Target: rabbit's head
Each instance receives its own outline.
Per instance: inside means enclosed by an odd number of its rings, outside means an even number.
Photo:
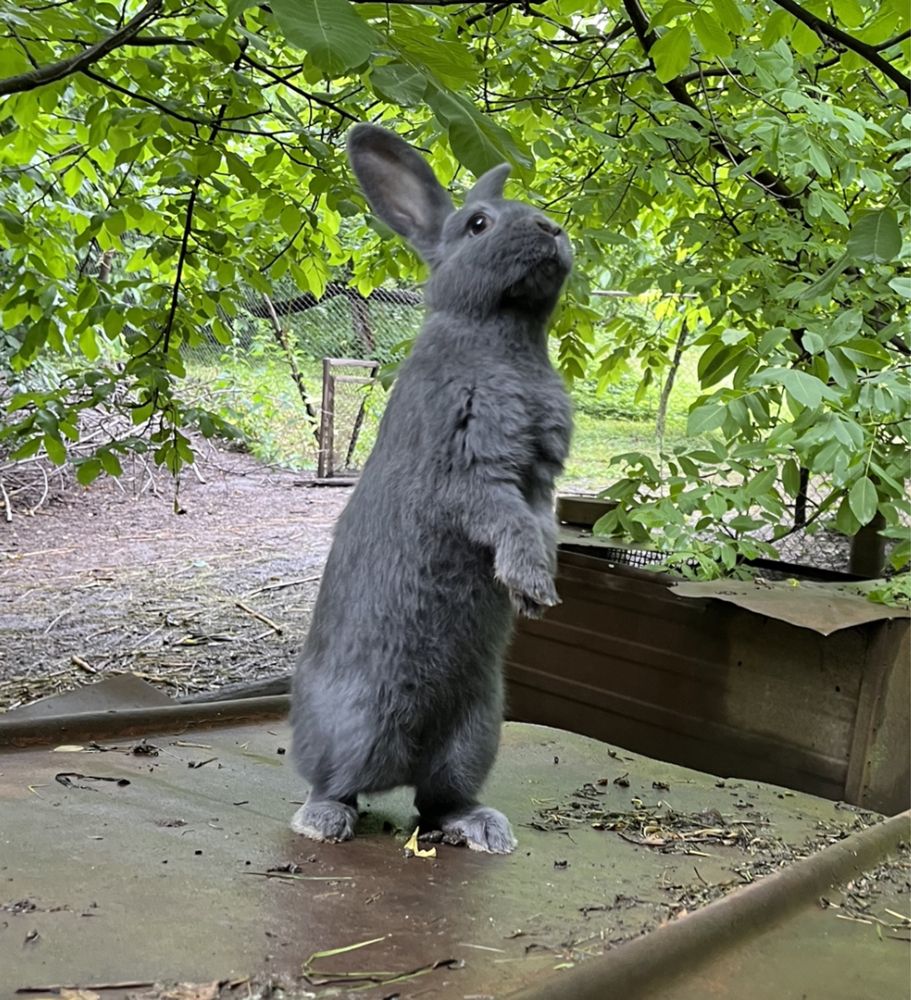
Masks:
[[[484,174],[467,195],[463,206],[456,210],[448,193],[439,183],[425,160],[397,135],[375,125],[357,125],[349,133],[348,146],[351,163],[369,203],[378,217],[410,242],[432,268],[426,296],[431,309],[481,316],[515,310],[544,318],[551,311],[572,264],[572,253],[566,233],[545,215],[529,205],[503,198],[503,189],[510,167],[503,163]]]

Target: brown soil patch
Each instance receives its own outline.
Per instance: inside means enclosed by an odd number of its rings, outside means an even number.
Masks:
[[[0,522],[0,711],[88,682],[96,674],[134,672],[175,696],[288,672],[307,627],[335,521],[351,492],[348,488],[312,488],[301,474],[266,467],[248,455],[210,450],[200,463],[200,476],[185,475],[178,494],[182,513],[175,513],[174,483],[160,475],[156,492],[124,489],[106,478],[87,489],[77,487],[41,505],[33,515],[16,514],[10,523]]]

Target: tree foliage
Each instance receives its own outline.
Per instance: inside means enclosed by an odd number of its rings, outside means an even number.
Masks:
[[[345,0],[87,3],[83,0],[0,0],[0,274],[0,358],[7,357],[14,389],[3,431],[23,456],[43,449],[62,462],[83,406],[120,406],[131,414],[137,436],[103,445],[79,470],[82,481],[119,469],[118,453],[151,440],[156,459],[174,469],[193,458],[184,429],[216,430],[214,418],[181,402],[185,350],[206,335],[228,344],[244,288],[266,293],[282,277],[319,297],[329,279],[343,277],[365,293],[387,280],[414,277],[419,267],[403,246],[371,228],[342,153],[344,131],[356,119],[382,120],[429,150],[438,172],[457,186],[503,159],[514,164],[513,186],[567,225],[579,262],[555,327],[555,349],[568,378],[595,372],[606,385],[634,361],[643,367],[645,385],[665,381],[684,352],[697,352],[702,393],[690,410],[691,443],[673,454],[624,456],[607,494],[619,504],[601,527],[656,544],[712,573],[765,550],[760,528],[780,537],[803,523],[831,519],[847,535],[884,520],[886,533],[899,535],[907,503],[909,266],[905,244],[909,188],[909,13],[904,0],[694,0],[623,0],[608,11],[588,0],[523,3],[349,3]],[[608,284],[642,295],[636,308],[620,309],[606,320],[591,292]],[[41,381],[40,364],[51,356],[64,364],[65,378]],[[595,328],[607,323],[608,347],[596,348]]]

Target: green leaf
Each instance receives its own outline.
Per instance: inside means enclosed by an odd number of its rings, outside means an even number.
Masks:
[[[802,340],[802,344],[805,350],[810,354],[820,354],[825,350],[826,344],[823,338],[820,334],[808,330],[803,335]]]
[[[428,78],[425,74],[412,65],[401,62],[391,62],[371,69],[370,79],[375,91],[382,97],[391,103],[398,103],[408,108],[418,105],[423,101],[428,85]]]
[[[95,480],[100,474],[102,470],[102,464],[97,458],[89,458],[79,462],[76,469],[76,476],[79,483],[86,486]]]
[[[234,18],[250,7],[258,5],[261,0],[228,0],[227,5],[227,11],[229,16]]]
[[[809,55],[816,51],[822,43],[817,33],[802,22],[794,19],[792,23],[790,34],[792,44],[795,50],[802,55]]]
[[[716,493],[708,495],[705,501],[705,507],[714,517],[720,519],[728,512],[728,504],[722,496]]]
[[[888,283],[891,288],[900,295],[905,298],[911,298],[911,278],[902,276],[891,279]]]
[[[692,50],[692,41],[689,29],[681,25],[672,28],[664,34],[654,43],[649,51],[649,55],[655,64],[656,74],[660,82],[666,83],[676,78],[686,69],[690,61]]]
[[[697,372],[701,386],[704,390],[717,383],[736,368],[744,354],[743,348],[735,345],[729,345],[719,340],[707,348],[700,357],[697,366]]]
[[[863,24],[866,17],[864,10],[858,0],[832,0],[832,6],[839,21],[848,28],[856,28]]]
[[[533,165],[531,158],[515,144],[509,133],[463,97],[431,84],[427,97],[427,102],[440,122],[447,127],[452,150],[459,160],[477,176],[504,161],[508,161],[528,171]]]
[[[857,260],[876,262],[887,262],[893,260],[900,253],[902,246],[902,237],[896,213],[891,209],[882,209],[861,215],[853,225],[846,247],[847,252]]]
[[[42,444],[42,437],[34,437],[27,440],[18,448],[11,453],[10,458],[15,461],[30,457],[38,452]]]
[[[837,530],[843,534],[849,536],[855,535],[861,526],[858,520],[852,512],[849,496],[845,496],[840,505],[836,514],[835,523]]]
[[[92,326],[87,326],[81,333],[78,341],[80,349],[88,360],[93,361],[99,356],[99,351],[94,330]]]
[[[727,58],[733,53],[733,45],[727,32],[715,18],[703,10],[699,10],[694,14],[692,19],[696,33],[706,54],[712,56]]]
[[[796,402],[811,409],[816,409],[823,399],[833,402],[838,400],[838,395],[820,379],[814,375],[800,370],[774,367],[758,373],[750,378],[750,385],[762,385],[777,384],[783,387]]]
[[[43,438],[44,447],[48,456],[54,464],[60,466],[66,463],[67,456],[66,449],[61,440],[57,437],[51,434],[45,434]]]
[[[280,29],[290,43],[306,51],[317,65],[330,76],[338,76],[367,62],[380,40],[374,31],[356,12],[347,0],[272,0],[271,6]]]
[[[440,39],[438,31],[431,28],[416,28],[412,23],[403,29],[395,31],[392,37],[393,43],[403,57],[405,61],[418,64],[429,79],[435,79],[450,87],[461,88],[476,82],[479,74],[479,65],[462,43]]]
[[[697,436],[714,430],[722,426],[727,416],[726,408],[720,403],[714,402],[697,407],[689,412],[687,420],[687,435],[692,436]]]
[[[298,208],[294,204],[289,204],[284,207],[280,215],[280,224],[285,233],[289,236],[294,236],[297,232],[301,224],[301,214]]]
[[[851,511],[861,526],[871,523],[876,514],[878,506],[878,498],[875,485],[867,476],[863,476],[854,483],[849,494],[849,502]]]
[[[96,456],[107,474],[113,476],[118,476],[122,474],[122,467],[118,457],[112,452],[107,450],[103,450],[98,452]]]
[[[782,485],[789,496],[796,497],[800,489],[800,470],[797,462],[792,459],[789,459],[783,464],[781,473]]]

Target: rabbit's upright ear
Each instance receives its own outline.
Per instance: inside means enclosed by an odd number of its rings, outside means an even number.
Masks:
[[[466,205],[480,201],[488,201],[501,199],[506,181],[512,169],[508,163],[503,163],[488,170],[481,176],[467,195],[465,201]]]
[[[375,125],[359,124],[348,132],[349,159],[362,189],[376,215],[398,233],[406,238],[425,260],[434,264],[444,220],[453,212],[453,204],[446,190],[440,185],[426,161],[409,145],[393,133]]]

